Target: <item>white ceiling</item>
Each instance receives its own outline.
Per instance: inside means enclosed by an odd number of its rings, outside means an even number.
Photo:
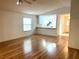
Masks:
[[[36,2],[32,2],[32,5],[28,4],[24,2],[22,2],[24,3],[18,6],[16,5],[16,1],[18,0],[0,0],[0,9],[8,10],[18,12],[30,14],[37,15],[39,15],[50,11],[55,10],[59,8],[66,7],[70,7],[70,0],[37,0]],[[32,0],[28,0],[30,1]]]

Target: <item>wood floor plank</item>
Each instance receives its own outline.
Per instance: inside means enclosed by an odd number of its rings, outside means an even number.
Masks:
[[[70,38],[63,36],[65,37],[60,36],[62,37],[47,36],[41,35],[35,35],[31,36],[27,38],[28,37],[24,38],[19,38],[17,39],[4,42],[1,42],[0,45],[0,59],[79,59],[79,51],[68,48],[68,39]]]

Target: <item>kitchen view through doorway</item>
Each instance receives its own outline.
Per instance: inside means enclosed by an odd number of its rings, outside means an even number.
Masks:
[[[63,36],[69,36],[69,32],[70,24],[70,14],[63,14],[65,15],[60,15],[60,23],[59,30],[59,34]]]

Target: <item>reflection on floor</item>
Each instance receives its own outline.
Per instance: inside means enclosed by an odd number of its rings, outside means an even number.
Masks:
[[[53,37],[49,36],[37,35],[33,35],[33,36],[26,38],[21,38],[14,40],[0,43],[0,59],[68,59],[68,58],[72,59],[76,57],[71,58],[70,56],[74,55],[70,52],[74,52],[72,51],[74,50],[71,51],[69,48],[70,51],[68,56],[68,37],[67,36],[65,37],[66,36],[60,37]]]

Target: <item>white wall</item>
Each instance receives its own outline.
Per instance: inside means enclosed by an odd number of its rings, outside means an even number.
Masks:
[[[43,28],[39,28],[38,30],[37,28],[37,33],[40,34],[45,35],[56,36],[57,36],[57,29],[48,29],[50,28],[47,29]]]
[[[34,31],[36,27],[36,19],[37,21],[36,16],[31,15],[27,15],[20,13],[13,12],[9,11],[4,11],[0,10],[0,42],[9,40],[21,37],[27,36],[33,34]],[[25,17],[31,17],[33,20],[33,24],[32,27],[33,25],[33,30],[29,32],[23,32],[22,25],[22,18]]]
[[[3,35],[2,32],[3,25],[2,24],[2,15],[0,11],[1,16],[0,14],[0,39],[1,41],[3,37],[1,36]]]
[[[79,49],[79,6],[78,8],[79,4],[79,0],[72,0],[71,3],[71,14],[70,27],[70,34],[69,47]]]

